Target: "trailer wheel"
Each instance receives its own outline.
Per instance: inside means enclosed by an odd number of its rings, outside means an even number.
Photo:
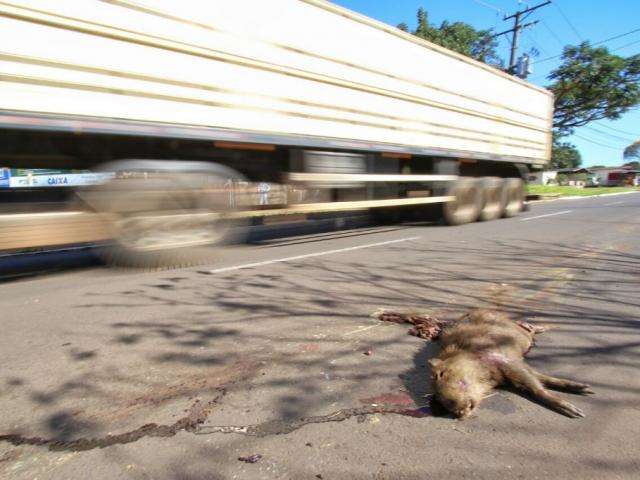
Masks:
[[[504,180],[505,200],[505,204],[503,212],[504,217],[509,218],[516,215],[524,209],[525,191],[523,179],[518,178],[508,178]]]
[[[210,247],[229,243],[235,234],[241,234],[242,228],[225,219],[222,215],[233,208],[229,187],[233,181],[243,180],[239,174],[223,166],[201,162],[159,161],[124,161],[104,166],[103,170],[116,172],[116,179],[84,196],[96,211],[109,215],[114,238],[111,244],[103,248],[102,255],[109,264],[128,267],[155,268],[187,266],[208,261],[216,251]]]
[[[482,193],[482,205],[479,216],[479,220],[484,221],[494,220],[502,217],[506,203],[506,192],[505,183],[501,178],[495,177],[485,177],[480,180],[480,182]]]
[[[474,179],[463,179],[456,180],[447,190],[446,195],[455,197],[454,201],[448,202],[443,205],[443,218],[446,224],[454,226],[474,222],[478,219],[482,205],[482,189],[478,180]]]

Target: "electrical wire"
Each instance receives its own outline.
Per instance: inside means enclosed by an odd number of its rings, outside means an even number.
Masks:
[[[640,32],[640,28],[636,28],[636,29],[601,40],[590,45],[595,46],[610,42],[611,41],[630,35],[634,33]],[[533,63],[542,63],[554,59],[561,57],[564,54],[562,53],[556,55],[539,60]],[[618,47],[616,50],[638,43],[634,41],[630,44],[626,45],[622,47]]]
[[[481,0],[471,0],[475,3],[491,9],[497,12],[498,13],[503,13],[503,10],[487,2],[485,2]]]
[[[610,133],[606,132],[607,131],[600,130],[592,126],[586,126],[583,128],[586,128],[593,131],[598,133],[598,134],[606,136],[616,140],[627,142],[632,142],[634,141],[638,138],[634,138],[624,137]]]
[[[637,44],[640,43],[640,40],[635,40],[637,41],[631,42],[622,46],[620,46],[610,50],[610,52],[612,52],[620,50]]]
[[[575,27],[568,17],[561,8],[557,0],[552,2],[556,7],[564,19],[576,35],[581,41],[585,41],[581,35]]]
[[[548,30],[562,48],[565,44],[556,33],[554,30],[549,27],[545,20],[541,20],[542,25]]]
[[[628,32],[617,35],[600,41],[596,42],[593,44],[594,46],[621,38],[637,32],[640,32],[640,28],[635,29]]]
[[[539,42],[537,42],[533,35],[526,31],[523,31],[526,37],[537,50],[542,53],[546,55],[547,55],[547,53],[545,49],[541,46]]]
[[[612,127],[601,123],[599,122],[595,122],[601,127],[606,128],[619,133],[635,136],[640,137],[640,133],[636,133],[630,132]]]
[[[601,143],[575,133],[572,135],[590,143],[603,147],[619,151],[624,149],[626,147],[618,147],[605,144]]]
[[[472,2],[490,9],[496,12],[493,30],[495,31],[497,29],[499,16],[503,13],[503,10],[487,2],[480,0],[471,0]],[[500,37],[495,37],[498,38],[498,42],[500,42]]]

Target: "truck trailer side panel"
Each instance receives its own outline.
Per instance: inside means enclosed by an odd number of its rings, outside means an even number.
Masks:
[[[552,94],[485,65],[423,41],[401,31],[320,0],[273,0],[266,2],[247,0],[204,2],[197,0],[67,0],[61,3],[44,0],[0,0],[0,124],[16,126],[15,120],[33,116],[46,127],[46,118],[68,118],[73,128],[101,120],[126,123],[134,134],[137,122],[142,133],[146,125],[210,129],[218,139],[272,138],[275,142],[335,146],[364,143],[379,151],[429,151],[452,156],[543,164],[549,160]]]

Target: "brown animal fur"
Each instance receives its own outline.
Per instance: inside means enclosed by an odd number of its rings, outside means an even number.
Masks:
[[[495,387],[508,383],[531,394],[534,398],[551,408],[571,418],[584,417],[583,411],[544,388],[548,387],[581,394],[593,393],[589,385],[546,375],[536,371],[525,363],[523,357],[532,345],[535,334],[540,333],[546,329],[528,324],[518,324],[512,321],[505,315],[494,311],[482,310],[475,310],[463,317],[444,331],[440,338],[442,350],[437,359],[430,360],[436,395],[442,405],[459,418],[467,417],[477,408],[484,397]]]

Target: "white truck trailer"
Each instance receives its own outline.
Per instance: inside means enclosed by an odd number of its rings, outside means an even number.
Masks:
[[[129,263],[165,262],[194,245],[220,242],[230,221],[265,215],[368,209],[388,217],[401,212],[419,213],[436,204],[449,225],[514,215],[522,209],[526,174],[531,165],[543,166],[550,158],[553,99],[549,92],[486,65],[427,42],[395,28],[321,0],[179,0],[0,0],[0,167],[7,169],[54,169],[110,172],[104,184],[92,187],[12,188],[9,181],[1,190],[0,251],[105,238],[113,239],[114,260]],[[251,184],[267,183],[283,193],[276,203],[253,200]],[[49,201],[72,197],[65,211],[48,210]]]

